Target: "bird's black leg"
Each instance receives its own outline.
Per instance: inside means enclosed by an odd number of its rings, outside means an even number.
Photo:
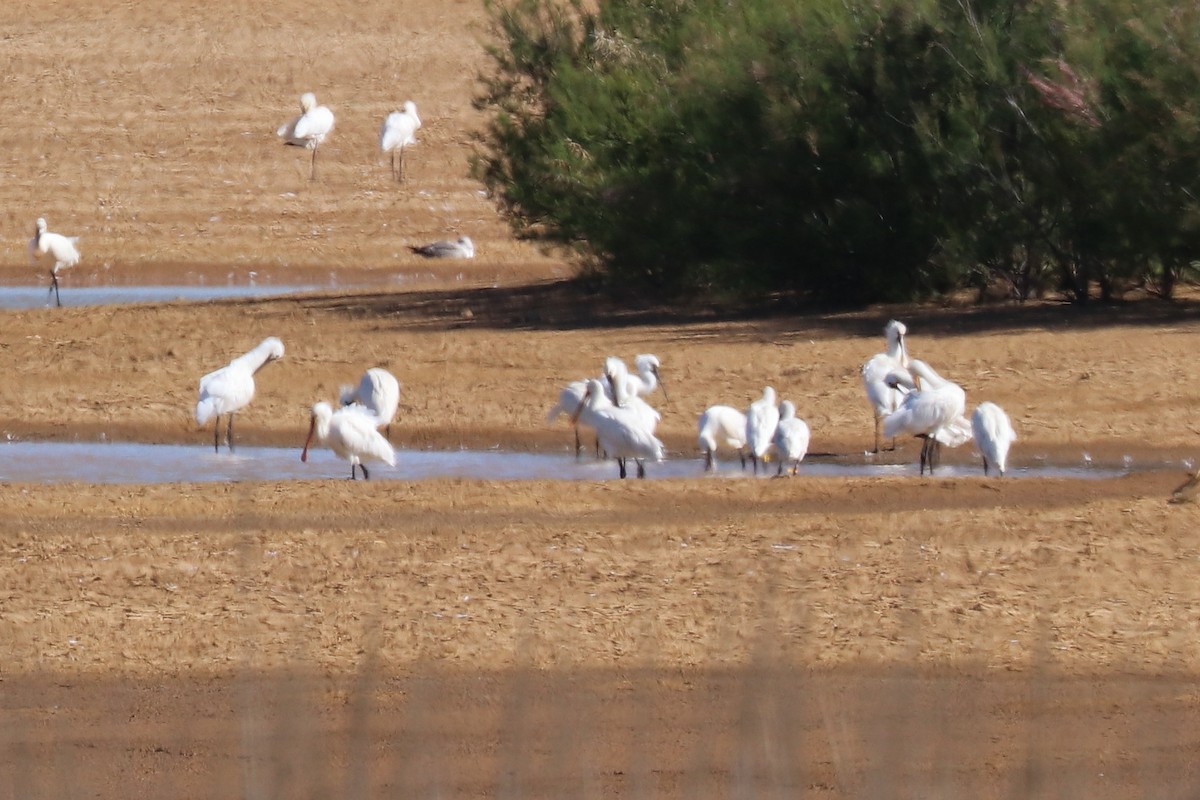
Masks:
[[[578,427],[575,427],[574,431],[575,435],[575,452],[577,460],[581,457],[582,451],[582,447]]]
[[[226,442],[229,449],[231,452],[233,449],[233,435],[232,430],[233,426],[234,414],[231,413],[228,418],[227,433],[227,438]]]
[[[61,300],[59,292],[59,284],[56,273],[52,273],[52,284],[51,288],[55,296],[56,302],[56,307],[61,307]]]
[[[744,450],[739,450],[739,456],[741,464],[741,467],[744,471],[746,463],[746,458]]]
[[[784,467],[784,460],[780,459],[778,463],[777,476],[782,475]]]
[[[214,424],[214,448],[215,452],[219,453],[219,436],[220,426],[219,413],[216,417]]]
[[[626,478],[626,464],[624,458],[618,458],[617,461],[619,468],[619,477],[622,479]]]
[[[920,457],[920,474],[924,475],[929,453],[929,437],[924,437]]]
[[[640,480],[645,478],[645,469],[643,461],[639,459],[635,459],[637,466],[637,476]]]
[[[874,420],[874,453],[880,453],[880,433],[881,417],[875,415]]]
[[[705,471],[712,471],[714,467],[714,458],[712,450],[705,450]]]
[[[989,466],[988,459],[985,457],[982,458],[985,476],[988,476],[989,472]]]
[[[369,480],[369,474],[367,469],[364,464],[358,464],[362,472],[364,480]]]

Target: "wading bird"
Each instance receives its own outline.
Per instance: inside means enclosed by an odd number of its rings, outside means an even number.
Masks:
[[[38,257],[48,254],[55,262],[50,272],[51,280],[50,293],[54,294],[57,306],[61,307],[61,300],[59,296],[59,283],[58,274],[60,270],[74,267],[80,261],[80,253],[77,246],[79,238],[66,236],[48,231],[46,220],[38,217],[35,227],[35,234],[29,243],[29,251],[32,260],[36,261]]]
[[[604,376],[606,381],[605,392],[614,405],[632,410],[638,414],[644,427],[650,432],[654,433],[661,418],[661,414],[642,399],[641,394],[652,390],[658,381],[652,376],[653,383],[647,383],[642,377],[630,375],[626,366],[620,358],[611,356],[605,359]]]
[[[664,444],[644,427],[641,416],[635,410],[615,406],[605,391],[603,382],[597,378],[588,381],[584,397],[573,415],[576,420],[586,413],[592,426],[595,430],[602,450],[617,461],[621,479],[627,476],[626,461],[633,458],[637,467],[637,478],[645,478],[645,460],[663,461],[665,453]]]
[[[747,421],[746,416],[742,411],[727,405],[712,405],[700,415],[698,422],[698,444],[705,454],[705,471],[713,470],[715,466],[715,453],[723,446],[735,450],[739,456],[744,470],[746,459],[746,443]]]
[[[234,359],[227,365],[202,377],[199,383],[199,399],[194,413],[198,425],[205,425],[209,419],[214,419],[214,449],[219,452],[220,415],[225,414],[228,418],[226,441],[228,448],[233,450],[233,417],[235,413],[249,404],[255,395],[255,373],[266,364],[284,356],[284,345],[277,337],[268,337],[252,350]]]
[[[356,479],[355,468],[361,469],[364,480],[370,479],[365,461],[384,463],[395,467],[395,454],[391,445],[377,429],[375,416],[358,406],[345,406],[335,412],[329,403],[322,401],[314,405],[311,410],[310,427],[301,456],[301,462],[307,462],[309,448],[314,439],[330,448],[337,455],[351,463],[351,479]]]
[[[905,324],[891,319],[884,328],[887,345],[886,351],[873,356],[861,367],[861,376],[867,399],[871,404],[874,416],[874,452],[880,452],[880,430],[883,419],[898,408],[905,393],[888,383],[889,375],[907,370],[909,359],[904,338],[907,331]],[[891,448],[895,449],[894,439]]]
[[[790,475],[796,475],[799,464],[806,455],[810,439],[810,429],[805,421],[797,417],[794,402],[785,399],[780,405],[779,419],[773,442],[779,461],[777,475],[782,475],[786,464],[791,464]]]
[[[468,236],[462,236],[455,240],[443,240],[420,246],[409,245],[409,249],[416,254],[429,258],[462,259],[470,259],[474,257],[475,253],[473,242]]]
[[[400,388],[398,380],[387,370],[378,367],[368,369],[361,378],[358,386],[342,385],[339,397],[342,406],[358,406],[376,417],[376,427],[385,427],[386,435],[390,440],[390,426],[396,415],[400,398]]]
[[[301,115],[278,128],[277,135],[284,139],[284,144],[311,149],[310,181],[316,179],[316,171],[315,162],[318,148],[334,127],[334,115],[330,109],[324,106],[317,106],[316,95],[308,91],[300,97]]]
[[[965,408],[965,393],[960,386],[943,378],[924,362],[914,359],[909,362],[909,370],[921,379],[921,388],[910,388],[897,410],[885,418],[883,426],[884,437],[892,438],[905,434],[924,439],[919,462],[922,476],[927,466],[931,475],[940,460],[940,445],[956,447],[973,438],[970,425],[963,415]],[[903,385],[900,378],[905,372],[893,375],[897,387]]]
[[[1008,452],[1012,443],[1017,438],[1008,416],[999,406],[991,402],[983,402],[978,405],[972,416],[971,425],[976,447],[983,460],[985,476],[989,474],[989,466],[995,468],[1001,477],[1005,475]]]
[[[403,105],[403,110],[390,113],[385,119],[380,132],[380,147],[382,152],[391,156],[392,178],[403,183],[405,178],[404,171],[404,151],[407,146],[416,144],[415,133],[421,126],[415,103],[409,99]]]
[[[776,391],[772,386],[766,386],[761,398],[751,403],[746,414],[746,442],[755,475],[757,474],[759,460],[766,464],[766,456],[773,442],[780,415],[776,402]]]

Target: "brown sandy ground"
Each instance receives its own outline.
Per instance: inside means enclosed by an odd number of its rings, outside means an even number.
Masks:
[[[396,441],[406,447],[492,447],[569,453],[570,431],[543,418],[563,382],[597,373],[604,355],[659,354],[670,394],[660,429],[674,457],[694,457],[694,419],[711,402],[745,405],[771,383],[813,426],[813,452],[861,459],[872,429],[856,374],[891,315],[910,324],[912,353],[1010,412],[1019,433],[1013,464],[1133,463],[1132,475],[1100,480],[902,478],[552,482],[314,480],[231,484],[0,486],[0,797],[436,796],[441,797],[1171,797],[1196,795],[1197,507],[1164,502],[1195,455],[1198,309],[1194,302],[1073,310],[1049,302],[1021,309],[925,307],[814,315],[642,310],[565,292],[568,265],[513,239],[467,172],[484,13],[475,2],[150,3],[17,1],[0,4],[0,281],[46,286],[45,267],[30,268],[24,248],[37,216],[82,239],[84,262],[63,277],[63,292],[88,284],[264,279],[297,284],[330,276],[363,289],[273,300],[7,312],[0,326],[0,432],[26,438],[209,443],[191,419],[198,378],[271,334],[284,338],[288,355],[260,373],[258,398],[238,420],[238,441],[301,446],[309,406],[374,364],[392,369],[405,386]],[[339,116],[309,184],[306,153],[280,146],[273,133],[310,89]],[[395,186],[374,141],[382,116],[412,96],[424,121],[405,186]],[[429,264],[406,247],[463,233],[477,241],[472,263]],[[912,441],[886,459],[915,459]]]

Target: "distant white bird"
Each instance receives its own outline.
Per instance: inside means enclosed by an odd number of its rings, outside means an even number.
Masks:
[[[300,97],[301,115],[278,128],[277,135],[284,139],[284,144],[303,147],[312,151],[310,174],[310,180],[315,180],[316,174],[315,161],[318,147],[333,129],[335,120],[333,112],[325,106],[317,106],[316,95],[308,91]]]
[[[800,463],[806,455],[810,439],[810,429],[805,421],[797,417],[794,402],[785,399],[780,405],[780,415],[773,442],[779,460],[778,475],[782,475],[785,464],[791,463],[791,475],[796,475]]]
[[[751,403],[746,414],[746,443],[755,474],[757,474],[759,461],[766,462],[766,456],[773,442],[780,415],[776,402],[776,393],[774,387],[766,386],[761,398]]]
[[[380,132],[380,145],[381,151],[391,156],[392,175],[394,179],[402,182],[404,178],[404,151],[407,146],[417,144],[415,133],[421,126],[415,103],[409,99],[403,105],[403,110],[390,113],[385,119]]]
[[[1001,477],[1005,475],[1008,452],[1012,443],[1017,437],[1007,414],[997,404],[990,402],[983,402],[978,405],[972,416],[972,429],[976,446],[983,460],[985,476],[989,474],[989,465],[997,470]]]
[[[455,240],[443,240],[420,246],[409,245],[409,249],[413,252],[428,258],[465,259],[474,259],[475,251],[472,240],[467,236],[462,236]]]
[[[914,359],[909,362],[909,369],[921,379],[921,388],[908,391],[898,409],[884,419],[883,432],[885,437],[894,438],[904,433],[924,439],[920,457],[921,475],[928,466],[931,475],[940,460],[940,448],[943,444],[955,448],[973,438],[970,426],[963,415],[965,408],[965,393],[960,386],[943,378],[924,362]]]
[[[214,429],[214,449],[219,452],[220,415],[228,415],[226,440],[229,450],[233,450],[233,415],[251,402],[255,393],[254,375],[264,365],[284,356],[284,345],[277,337],[268,337],[252,350],[234,359],[227,365],[202,377],[199,383],[199,399],[194,413],[198,425],[205,425],[209,419],[215,418]]]
[[[342,386],[339,397],[342,406],[357,405],[375,416],[377,421],[376,427],[386,427],[386,436],[390,439],[390,426],[395,417],[399,405],[400,395],[399,381],[387,370],[377,367],[366,370],[357,386]]]
[[[29,241],[29,249],[31,260],[36,261],[38,257],[48,254],[56,261],[50,271],[51,281],[51,291],[55,296],[57,306],[61,307],[58,274],[61,269],[71,268],[78,264],[81,256],[77,246],[79,238],[66,236],[48,231],[46,220],[42,218],[37,218],[34,237]]]
[[[715,454],[722,445],[736,451],[740,458],[743,470],[746,460],[745,456],[747,425],[746,415],[739,410],[727,405],[712,405],[701,414],[698,421],[698,444],[705,454],[705,470],[712,470],[715,465]]]
[[[876,354],[863,364],[861,371],[861,377],[868,400],[872,405],[874,416],[874,452],[880,452],[880,429],[883,418],[895,411],[899,407],[904,393],[889,385],[887,380],[890,373],[907,370],[909,362],[904,336],[907,332],[906,326],[899,321],[890,320],[884,329],[887,346],[886,352]],[[893,440],[892,449],[896,446]]]
[[[365,462],[379,462],[395,467],[395,453],[390,443],[376,428],[376,416],[359,406],[345,406],[335,412],[330,404],[322,401],[314,405],[311,410],[310,428],[301,456],[301,461],[306,463],[309,448],[314,438],[319,442],[328,445],[335,454],[351,463],[351,480],[356,479],[355,466],[361,469],[365,481],[370,478]]]
[[[626,478],[626,461],[631,458],[636,461],[638,478],[645,478],[644,460],[662,461],[665,455],[664,444],[645,428],[639,414],[635,410],[615,406],[606,393],[602,380],[592,379],[588,381],[584,397],[574,415],[577,419],[587,413],[599,439],[600,446],[608,457],[617,459],[620,478]]]

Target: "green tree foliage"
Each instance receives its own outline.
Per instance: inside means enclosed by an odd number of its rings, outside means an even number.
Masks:
[[[1166,293],[1200,250],[1197,208],[1197,77],[1200,30],[1195,9],[1143,8],[1133,0],[1064,4],[1051,0],[806,0],[601,0],[597,6],[578,0],[488,0],[495,36],[477,105],[493,112],[473,165],[519,234],[572,249],[585,265],[616,283],[674,298],[697,292],[751,294],[784,291],[835,303],[909,299],[968,285],[1006,284],[1017,297],[1060,287],[1082,301],[1094,284],[1107,294],[1148,279]]]

